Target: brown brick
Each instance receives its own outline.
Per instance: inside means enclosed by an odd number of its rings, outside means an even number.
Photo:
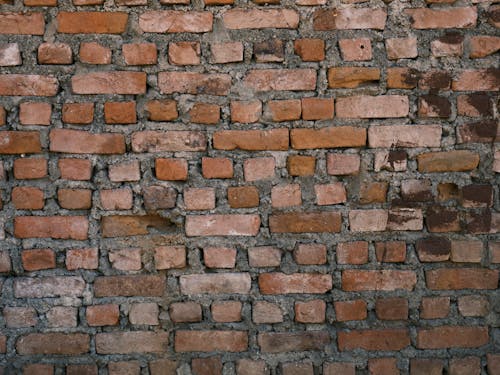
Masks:
[[[450,309],[450,297],[423,297],[421,302],[420,309],[420,319],[435,319],[444,318],[448,316]]]
[[[102,209],[107,210],[124,210],[131,209],[133,205],[133,194],[131,188],[121,188],[119,189],[108,189],[99,191],[99,197]]]
[[[272,214],[269,218],[269,223],[271,232],[276,233],[311,233],[334,232],[340,232],[341,222],[341,216],[339,212],[309,212],[307,213],[290,213]]]
[[[367,318],[367,309],[366,302],[362,300],[354,300],[350,301],[335,301],[334,304],[335,312],[336,316],[336,320],[341,322],[346,321],[359,320],[363,320]]]
[[[352,242],[346,242],[337,244],[336,254],[337,264],[366,264],[368,261],[368,242],[364,241],[356,241]]]
[[[0,154],[28,154],[37,153],[41,152],[40,133],[33,131],[0,131]]]
[[[88,189],[58,189],[57,196],[59,204],[62,208],[79,210],[86,209],[90,209],[92,205],[91,198],[92,190]]]
[[[305,293],[325,293],[332,289],[332,279],[330,275],[326,275],[310,273],[309,274],[303,273],[301,274],[297,273],[288,275],[283,273],[275,272],[277,273],[264,273],[259,275],[259,288],[262,294],[282,294]]]
[[[202,151],[206,149],[207,145],[207,139],[204,133],[196,131],[181,131],[170,130],[166,131],[144,131],[134,132],[132,135],[132,150],[135,152],[150,152],[152,153],[166,151],[172,152],[185,151]]]
[[[49,249],[33,249],[31,250],[26,250],[22,251],[21,256],[23,268],[27,271],[34,271],[46,269],[51,269],[56,267],[56,259],[54,251]]]
[[[132,276],[103,276],[95,278],[94,287],[94,293],[96,297],[127,296],[162,296],[165,290],[165,276],[145,275],[134,275]]]
[[[15,159],[13,166],[14,177],[17,179],[38,179],[47,177],[48,173],[48,166],[47,159],[37,158],[24,158],[22,159]]]
[[[321,61],[325,59],[325,44],[324,40],[320,39],[314,39],[308,38],[306,39],[298,39],[294,41],[294,47],[295,53],[301,57],[302,61],[313,62],[317,62]]]
[[[262,111],[262,102],[258,100],[254,100],[250,101],[231,101],[230,107],[231,113],[231,122],[248,123],[253,123],[258,121],[261,115]]]
[[[222,366],[222,361],[220,356],[213,356],[215,357],[201,358],[193,358],[191,364],[191,368],[194,375],[218,375],[222,374],[223,364]]]
[[[30,210],[39,210],[44,208],[45,201],[43,192],[41,189],[33,187],[27,187],[21,186],[19,187],[13,187],[11,195],[11,200],[15,208],[19,210],[25,209]]]
[[[253,304],[252,311],[252,321],[257,324],[270,324],[279,323],[283,322],[283,312],[279,305],[270,302],[262,301],[258,301]]]
[[[426,271],[426,284],[429,289],[434,290],[448,290],[471,289],[494,289],[497,287],[499,276],[498,270],[492,270],[480,268],[456,268],[452,269],[448,268],[441,268],[439,269]]]
[[[344,9],[319,9],[314,12],[313,17],[313,29],[317,31],[341,30],[358,29],[371,29],[384,30],[387,16],[387,12],[382,9],[354,8],[346,8]]]
[[[316,158],[312,156],[298,155],[291,155],[287,157],[287,167],[288,173],[292,176],[311,176],[315,174]]]
[[[410,361],[410,375],[427,375],[425,374],[434,375],[443,374],[443,361],[438,359],[411,358]]]
[[[355,330],[347,332],[345,331],[338,332],[338,342],[339,350],[342,351],[360,349],[371,351],[388,350],[400,350],[410,345],[410,337],[407,329],[377,329],[375,330]]]
[[[466,150],[456,150],[454,151],[432,152],[421,154],[417,156],[418,166],[418,170],[423,173],[438,172],[456,172],[473,170],[479,165],[479,154]]]
[[[481,359],[478,357],[469,356],[462,358],[454,358],[450,359],[449,366],[449,375],[466,375],[468,374],[473,375],[480,375],[481,371]]]
[[[355,365],[354,363],[342,362],[335,362],[331,363],[324,363],[323,368],[323,374],[326,375],[334,375],[338,374],[349,375],[355,375]]]
[[[259,204],[259,192],[257,188],[253,186],[242,186],[238,187],[229,187],[227,191],[227,197],[229,205],[233,208],[246,208],[257,207]]]
[[[98,305],[88,306],[86,309],[86,319],[89,326],[111,326],[119,324],[119,306],[114,304],[104,304],[102,305]]]
[[[489,314],[490,309],[490,305],[487,296],[470,295],[468,296],[462,296],[458,298],[458,309],[461,315],[467,317],[483,317]]]
[[[248,259],[250,267],[276,267],[280,265],[281,261],[281,251],[276,248],[268,246],[259,246],[259,247],[248,248]]]
[[[223,22],[225,27],[229,29],[252,29],[277,28],[294,29],[298,27],[299,21],[299,15],[295,10],[289,9],[260,9],[256,8],[248,9],[240,9],[235,8],[225,12],[223,16]]]
[[[51,364],[42,364],[38,363],[40,364],[26,364],[23,368],[23,375],[53,375],[54,373],[54,366]]]
[[[120,34],[124,32],[127,26],[128,18],[128,14],[124,12],[68,12],[60,11],[57,16],[57,30],[59,33],[80,34],[92,33],[93,34]]]
[[[287,100],[272,100],[267,103],[267,107],[265,111],[265,116],[271,118],[272,121],[278,122],[291,121],[300,119],[301,115],[301,101],[297,99],[291,99]]]
[[[295,321],[302,323],[324,323],[325,319],[326,305],[325,301],[318,299],[313,300],[302,302],[295,302],[294,308],[295,316]]]
[[[174,375],[176,374],[176,370],[178,366],[178,362],[172,360],[164,359],[158,359],[153,361],[149,362],[149,368],[151,375]]]
[[[297,264],[306,265],[325,264],[327,261],[327,250],[325,245],[319,244],[298,244],[294,250],[293,255],[294,259]]]
[[[38,59],[38,64],[57,64],[61,65],[68,64],[72,64],[73,60],[72,57],[72,53],[70,45],[65,43],[47,43],[47,42],[39,45],[37,53]]]
[[[322,351],[331,341],[329,332],[323,331],[303,331],[301,332],[262,332],[258,334],[257,341],[260,348],[263,353],[280,353],[287,352],[318,351]]]
[[[190,331],[184,330],[177,330],[175,334],[175,341],[174,346],[176,352],[208,352],[213,351],[236,352],[242,352],[247,350],[248,346],[248,332],[244,331],[226,330],[214,330],[210,331],[194,330]]]
[[[81,297],[85,288],[85,282],[81,277],[63,276],[46,276],[48,277],[28,278],[29,277],[21,278],[19,277],[14,280],[14,294],[16,298],[37,298],[60,297]]]
[[[402,270],[382,270],[378,271],[366,270],[346,270],[342,272],[342,289],[345,291],[385,291],[406,290],[410,291],[414,289],[417,279],[415,272]]]
[[[165,352],[168,346],[168,332],[133,331],[130,332],[97,333],[95,337],[96,347],[96,352],[99,354],[119,354],[142,353],[158,353]]]
[[[179,280],[180,284],[181,293],[189,295],[196,294],[249,294],[251,285],[251,279],[249,273],[213,273],[209,274],[198,274],[182,275]]]
[[[169,308],[169,315],[171,319],[174,323],[191,322],[200,322],[202,319],[202,309],[200,303],[190,302],[181,302],[177,303],[172,303]]]
[[[156,269],[160,270],[165,269],[180,268],[184,268],[186,265],[186,250],[184,246],[180,245],[172,245],[170,246],[160,246],[155,248],[154,257]]]
[[[94,115],[94,103],[64,103],[62,110],[62,121],[66,123],[82,125],[92,124]]]
[[[4,13],[0,13],[0,34],[11,34],[34,35],[43,35],[45,31],[45,22],[43,13],[37,12],[22,14],[23,13],[6,12]]]
[[[104,105],[104,112],[105,122],[108,124],[131,124],[136,123],[137,119],[136,112],[136,104],[134,100],[130,102],[106,102]]]
[[[256,63],[275,62],[283,62],[285,54],[283,41],[281,39],[271,38],[265,40],[261,42],[257,42],[253,44],[253,52]]]
[[[66,251],[66,267],[68,270],[85,269],[97,269],[99,264],[99,256],[97,248],[85,248],[81,249],[70,249]]]
[[[155,159],[155,166],[156,178],[160,180],[175,181],[183,181],[187,180],[188,176],[188,165],[186,159],[166,158],[159,159]]]
[[[405,298],[380,298],[376,300],[375,307],[377,318],[381,320],[407,320],[409,311],[408,300]]]
[[[141,370],[139,361],[121,361],[117,362],[109,362],[108,367],[108,375],[139,375]]]
[[[165,11],[149,11],[142,13],[139,17],[139,26],[141,30],[147,33],[181,33],[185,32],[192,33],[202,33],[212,31],[213,16],[211,12],[205,11],[201,12],[189,11],[163,10]]]
[[[406,258],[406,243],[403,241],[389,241],[387,242],[375,242],[375,248],[377,261],[382,262],[404,262]]]
[[[151,100],[146,103],[146,110],[148,114],[148,119],[152,121],[172,121],[178,118],[177,103],[175,100],[167,99],[161,100]]]
[[[200,59],[201,53],[201,48],[199,42],[177,42],[175,43],[169,43],[168,54],[169,63],[175,65],[199,65],[201,61]]]
[[[16,350],[18,354],[23,355],[41,354],[48,355],[81,355],[89,352],[90,338],[88,334],[80,333],[31,333],[18,338],[16,342]]]
[[[387,59],[392,60],[407,58],[415,58],[418,56],[417,43],[417,37],[409,37],[407,38],[388,38],[385,43],[386,45]]]
[[[59,159],[58,164],[61,175],[61,178],[71,180],[82,180],[80,181],[90,180],[92,175],[92,166],[90,160],[82,159]]]
[[[500,37],[494,36],[482,35],[484,36],[474,36],[470,38],[469,45],[470,51],[469,58],[482,58],[487,56],[492,55],[497,52],[500,48]]]
[[[52,108],[50,103],[38,102],[25,102],[20,104],[19,109],[19,120],[22,125],[50,125],[51,121]]]
[[[356,88],[376,83],[380,80],[380,69],[376,68],[360,67],[334,67],[328,69],[328,86],[331,88]]]
[[[219,247],[208,247],[203,249],[203,259],[206,267],[211,268],[234,268],[236,264],[236,257],[237,253],[236,249],[231,248]]]
[[[244,49],[243,43],[239,42],[227,42],[223,43],[211,43],[210,46],[212,58],[214,63],[221,64],[237,62],[243,61],[243,57]],[[234,0],[230,0],[231,2]],[[220,1],[226,1],[222,0]]]
[[[420,349],[462,348],[474,348],[482,346],[489,342],[488,328],[479,326],[436,326],[438,327],[426,328],[422,328],[417,331],[417,338],[416,347]]]
[[[372,183],[361,184],[359,191],[359,202],[362,204],[383,203],[386,202],[388,187],[388,182],[370,182]]]
[[[215,125],[219,123],[220,119],[220,111],[221,109],[219,105],[206,103],[195,103],[189,112],[190,120],[191,122],[196,123],[211,125]]]
[[[9,96],[54,96],[57,94],[59,86],[58,81],[55,77],[51,76],[35,75],[11,74],[3,74],[0,83],[0,95]]]
[[[457,91],[498,91],[498,80],[499,68],[487,68],[489,69],[469,70],[465,70],[459,73],[453,81],[452,84],[452,90]]]
[[[215,132],[213,136],[213,146],[215,149],[230,150],[240,149],[241,150],[255,151],[262,150],[287,150],[289,141],[288,130],[286,129],[273,129],[271,130],[224,130]]]
[[[211,306],[212,319],[216,322],[237,322],[241,321],[241,314],[242,306],[241,302],[237,301],[222,301],[220,302],[213,302]]]
[[[172,225],[169,219],[156,215],[152,214],[150,215],[142,215],[138,216],[130,215],[117,215],[103,216],[101,219],[101,232],[103,237],[117,237],[126,236],[145,235],[149,234],[148,228],[152,227],[157,230],[164,231],[169,229]]]

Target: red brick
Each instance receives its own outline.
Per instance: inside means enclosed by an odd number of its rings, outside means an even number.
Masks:
[[[356,29],[371,29],[384,30],[387,16],[387,12],[382,9],[356,8],[337,9],[319,9],[314,12],[313,17],[313,29],[317,31],[341,30]]]
[[[211,306],[212,319],[216,322],[237,322],[241,321],[241,314],[242,306],[241,302],[237,301],[222,301],[220,302],[213,302]]]
[[[54,251],[49,249],[33,249],[31,250],[26,250],[22,251],[21,255],[23,267],[26,271],[34,271],[46,269],[51,269],[56,267],[56,259]]]
[[[358,147],[366,145],[366,129],[358,127],[344,126],[337,126],[335,127],[329,127],[318,129],[292,129],[290,133],[291,143],[292,147],[296,149],[336,148],[341,147]]]
[[[468,70],[464,70],[458,74],[452,82],[452,90],[457,91],[498,91],[498,77],[500,69],[496,68],[487,68],[489,69]]]
[[[21,52],[17,43],[3,43],[0,47],[0,66],[15,66],[22,65],[22,61]]]
[[[306,39],[298,39],[294,41],[294,49],[295,53],[301,57],[302,61],[313,62],[317,62],[321,61],[325,59],[325,41],[321,39],[313,39],[310,38]]]
[[[498,283],[499,275],[498,270],[493,270],[477,268],[463,268],[457,269],[442,268],[434,270],[430,270],[426,272],[426,283],[428,288],[432,290],[448,290],[471,289],[495,289]]]
[[[474,36],[470,38],[469,43],[470,52],[469,55],[470,58],[482,58],[493,54],[500,50],[500,37],[494,36],[482,35],[484,36]]]
[[[103,216],[101,219],[101,233],[103,237],[117,237],[128,236],[145,235],[149,234],[148,228],[154,228],[157,230],[164,231],[168,229],[172,224],[169,219],[164,218],[158,215],[152,214],[150,215],[117,215]]]
[[[107,133],[95,134],[84,131],[65,129],[53,129],[50,133],[50,151],[54,152],[84,154],[82,153],[89,154],[93,153],[98,154],[123,154],[125,151],[125,140],[123,134],[115,134]]]
[[[27,158],[25,159],[15,159],[13,167],[14,175],[15,179],[38,179],[42,178],[47,177],[48,171],[47,159],[35,158]]]
[[[268,102],[267,107],[265,112],[265,116],[271,118],[271,120],[277,122],[297,120],[301,118],[301,101],[297,99],[290,99],[288,100],[272,100]]]
[[[209,268],[234,268],[236,264],[236,257],[237,253],[236,249],[231,248],[217,247],[208,247],[203,249],[203,258],[205,266]]]
[[[298,155],[289,155],[287,158],[287,169],[290,176],[312,176],[315,174],[316,164],[316,158],[312,156]]]
[[[96,297],[129,296],[162,296],[166,287],[165,277],[160,275],[134,275],[132,276],[101,276],[96,278],[94,282],[94,294]]]
[[[259,246],[259,247],[248,248],[248,260],[250,267],[278,267],[281,262],[281,251],[276,248],[268,246]]]
[[[89,33],[96,34],[120,34],[126,31],[128,19],[128,14],[124,12],[68,12],[60,11],[57,16],[57,32],[61,33],[78,34],[85,34]]]
[[[155,166],[156,178],[160,180],[175,181],[183,181],[187,180],[188,176],[188,165],[185,159],[164,158],[162,159],[155,159]]]
[[[92,124],[94,115],[94,103],[64,103],[62,110],[62,121],[66,123],[82,125]]]
[[[344,61],[368,61],[372,59],[372,55],[371,40],[367,38],[361,38],[357,39],[339,39],[339,46],[341,54]]]
[[[264,273],[259,275],[259,289],[262,294],[283,294],[306,293],[314,294],[317,293],[325,293],[332,289],[332,278],[330,275],[326,275],[310,273],[304,273],[286,274],[277,272],[275,273]]]
[[[89,326],[111,326],[119,324],[119,306],[115,304],[104,304],[102,305],[98,305],[88,306],[86,309],[86,319]]]
[[[481,361],[479,357],[468,356],[463,358],[454,358],[450,359],[449,366],[449,375],[480,375],[481,371]]]
[[[395,125],[391,126],[371,126],[368,130],[368,139],[369,147],[376,148],[411,147],[440,147],[441,143],[442,127],[439,125],[413,125],[409,126],[403,125]]]
[[[157,49],[156,44],[152,43],[132,43],[130,44],[124,44],[122,47],[122,52],[124,59],[126,65],[153,65],[157,63]]]
[[[195,103],[189,112],[190,120],[191,122],[196,123],[211,125],[215,125],[219,123],[220,119],[220,111],[221,109],[219,105],[206,103]]]
[[[39,210],[44,208],[44,203],[45,203],[43,190],[33,187],[21,186],[23,187],[13,187],[11,195],[11,200],[15,208],[19,210],[23,209],[34,210]]]
[[[88,64],[105,65],[111,63],[111,58],[112,54],[111,49],[100,44],[95,42],[81,42],[79,52],[80,61]]]
[[[125,271],[138,271],[142,269],[141,254],[142,253],[141,249],[129,248],[130,249],[113,250],[109,251],[108,254],[109,261],[114,269]]]
[[[139,26],[142,31],[149,33],[181,33],[185,32],[192,33],[202,33],[212,31],[213,16],[211,12],[205,11],[201,12],[189,11],[183,11],[167,10],[165,11],[149,11],[142,13],[139,17]]]
[[[65,43],[43,43],[39,45],[37,55],[38,53],[38,64],[60,64],[62,65],[67,64],[72,64],[73,60],[72,57],[72,53],[70,45]]]
[[[324,323],[325,320],[326,304],[323,300],[318,299],[305,302],[295,302],[294,310],[295,314],[295,321],[302,323]]]
[[[272,207],[277,208],[296,206],[300,206],[302,203],[301,190],[299,184],[290,184],[286,185],[277,185],[272,187],[271,192],[271,203]]]
[[[296,29],[299,24],[299,15],[295,10],[289,9],[235,9],[237,8],[226,11],[223,15],[223,22],[225,27],[229,29],[252,29],[275,28]]]
[[[199,42],[179,42],[175,43],[171,42],[173,43],[169,43],[168,54],[169,63],[175,65],[199,65],[201,61],[201,48]]]
[[[259,157],[257,158],[253,158],[245,159],[243,165],[245,181],[250,182],[267,179],[271,179],[275,177],[275,161],[274,157]]]
[[[337,264],[364,264],[368,262],[368,243],[365,241],[356,241],[352,242],[339,243],[337,246],[336,252]]]
[[[381,270],[377,271],[367,270],[346,270],[342,272],[342,289],[345,291],[385,291],[406,290],[410,291],[414,289],[417,280],[416,273],[412,271],[400,270]]]
[[[32,327],[36,326],[37,322],[37,315],[36,310],[32,307],[13,307],[5,306],[3,309],[3,315],[5,322],[6,328],[17,328]]]
[[[177,330],[175,334],[175,340],[174,347],[176,352],[210,352],[214,351],[233,352],[242,352],[247,350],[248,346],[248,332],[244,331],[226,330],[214,330],[210,331],[194,330],[190,331],[184,330]]]
[[[219,178],[224,179],[233,178],[233,167],[232,160],[227,158],[216,158],[202,157],[202,173],[204,178],[211,179]]]
[[[184,275],[180,277],[180,283],[181,293],[189,295],[194,294],[247,294],[250,292],[251,280],[249,273],[213,273],[211,274],[198,274]]]
[[[131,188],[121,188],[119,189],[114,189],[100,190],[99,195],[102,209],[107,210],[124,210],[131,209],[133,205],[133,194]]]
[[[84,240],[87,239],[89,226],[87,218],[82,216],[46,216],[42,217],[38,216],[17,216],[14,221],[14,235],[18,238],[43,238],[66,239]]]
[[[302,113],[302,118],[305,120],[323,120],[332,119],[334,116],[334,102],[333,98],[321,98],[312,97],[301,99]]]
[[[204,151],[207,147],[207,140],[206,136],[203,132],[193,131],[181,131],[170,130],[166,131],[145,131],[133,132],[131,141],[133,152],[151,152],[151,153],[167,151],[171,152],[186,151]]]
[[[325,331],[304,331],[300,332],[262,332],[258,334],[257,341],[262,353],[302,352],[305,351],[323,351],[328,344],[330,344],[330,334]]]
[[[434,29],[457,28],[470,28],[475,27],[477,20],[477,11],[476,7],[452,7],[448,8],[424,8],[406,9],[405,12],[409,17],[413,28],[418,29]]]
[[[57,197],[60,207],[67,209],[74,209],[78,210],[85,209],[90,209],[92,205],[91,198],[92,190],[88,189],[59,189],[57,193]]]
[[[170,246],[160,246],[155,248],[154,257],[156,269],[160,270],[165,269],[180,268],[184,268],[186,265],[186,250],[184,246],[176,245]]]
[[[407,58],[415,58],[418,56],[417,43],[417,37],[409,37],[407,38],[388,38],[385,43],[386,45],[387,57],[389,60],[393,60]]]
[[[344,185],[340,182],[335,182],[335,183],[320,185],[314,185],[314,188],[316,196],[316,203],[319,205],[333,205],[342,203],[346,202],[347,198],[347,194]]]
[[[95,72],[78,74],[73,76],[71,80],[72,90],[74,94],[129,94],[133,95],[138,94],[144,94],[146,91],[146,73],[142,72],[124,71],[109,71],[107,72]]]
[[[52,108],[50,103],[38,102],[25,102],[20,104],[19,109],[19,120],[22,125],[50,125],[51,121]]]
[[[423,297],[421,302],[420,309],[420,319],[435,319],[444,318],[448,316],[450,309],[450,297]]]
[[[260,226],[260,219],[259,215],[250,214],[246,215],[241,214],[241,215],[234,214],[232,215],[190,215],[186,217],[185,225],[186,235],[191,236],[255,236],[259,232]]]
[[[244,80],[244,85],[250,89],[257,91],[291,91],[316,90],[316,71],[312,69],[259,69],[257,70],[249,70]]]
[[[39,153],[41,152],[40,133],[33,131],[0,131],[0,154],[26,154]]]
[[[339,350],[342,351],[360,349],[371,351],[388,350],[401,350],[410,345],[410,337],[407,329],[378,329],[376,330],[355,330],[347,332],[345,331],[338,332],[338,342]]]
[[[177,103],[175,100],[167,99],[162,100],[151,100],[146,103],[146,110],[148,114],[148,119],[152,121],[172,121],[178,118]]]
[[[272,233],[311,233],[340,232],[341,222],[341,216],[339,212],[305,212],[303,213],[290,213],[272,214],[269,218],[270,229]]]
[[[261,101],[257,100],[253,100],[251,101],[231,101],[230,107],[231,113],[231,122],[248,123],[253,123],[258,121],[261,115],[262,111],[262,105]]]
[[[417,331],[417,338],[416,347],[419,349],[430,349],[453,348],[472,348],[481,347],[489,342],[488,328],[479,326],[437,326],[439,327],[426,328],[422,328]]]
[[[224,43],[211,43],[210,46],[213,63],[221,64],[228,63],[238,62],[243,61],[244,48],[243,43],[239,42],[226,42]]]
[[[99,265],[99,256],[97,248],[83,248],[81,249],[70,249],[66,251],[66,268],[69,270],[83,269],[87,269],[91,270],[93,269],[97,269]]]
[[[20,337],[16,340],[16,350],[18,354],[23,355],[41,354],[48,355],[81,355],[89,352],[90,348],[90,338],[88,334],[80,333],[31,333]]]
[[[253,186],[242,186],[238,187],[228,187],[227,193],[227,197],[229,205],[233,208],[248,208],[255,207],[259,206],[259,192],[257,188]]]
[[[273,129],[271,130],[225,130],[215,132],[213,136],[213,146],[215,149],[230,150],[240,149],[241,150],[255,151],[260,150],[288,150],[288,129]]]
[[[338,98],[336,102],[336,116],[342,118],[391,118],[404,117],[408,116],[409,110],[409,102],[407,96],[397,95],[386,95],[384,96],[354,96]]]
[[[177,303],[172,303],[169,308],[169,315],[171,319],[174,323],[196,322],[200,322],[202,319],[202,309],[200,303],[190,302],[181,302]]]
[[[0,82],[0,95],[7,96],[54,96],[57,94],[59,86],[58,80],[53,76],[14,74],[2,74]]]
[[[136,123],[137,119],[136,112],[136,104],[134,100],[130,102],[106,102],[104,105],[104,112],[105,122],[108,124],[131,124]]]
[[[23,13],[5,12],[0,14],[0,34],[11,34],[34,35],[43,35],[45,31],[45,22],[43,13],[37,12],[22,14]]]
[[[419,172],[427,173],[438,172],[457,172],[473,170],[478,166],[480,157],[478,153],[466,150],[456,150],[452,151],[430,152],[417,155],[418,168]]]
[[[377,318],[381,320],[407,320],[409,311],[408,302],[407,298],[380,298],[376,300],[375,307]]]
[[[252,311],[252,321],[257,324],[270,324],[279,323],[283,322],[283,312],[279,305],[270,302],[262,301],[258,301],[253,304]]]
[[[362,87],[377,83],[380,79],[380,69],[367,67],[333,67],[328,69],[328,88],[355,88]],[[388,86],[391,86],[390,78],[391,68],[388,68]],[[397,68],[392,68],[392,70],[399,69]]]
[[[224,96],[228,95],[231,87],[231,76],[228,74],[205,74],[193,72],[179,72],[162,72],[158,73],[158,85],[161,93],[164,94],[180,93],[193,94],[200,94]]]
[[[375,242],[375,250],[378,263],[379,262],[404,262],[406,258],[406,243],[403,241],[390,241],[386,242]]]
[[[325,264],[327,261],[327,250],[325,245],[319,244],[298,244],[293,252],[293,256],[296,263],[302,265],[306,265]]]
[[[194,375],[218,375],[222,374],[223,367],[221,357],[219,356],[213,356],[215,357],[201,358],[193,358],[191,364],[191,368]]]
[[[99,354],[119,354],[142,353],[162,353],[166,351],[168,346],[168,332],[134,331],[129,332],[97,333],[95,337],[96,351]]]

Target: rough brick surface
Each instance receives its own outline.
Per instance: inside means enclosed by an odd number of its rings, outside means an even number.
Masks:
[[[499,100],[500,5],[497,0],[366,1],[362,0],[202,0],[0,0],[0,374],[298,375],[497,374],[500,363],[497,301],[500,275]]]

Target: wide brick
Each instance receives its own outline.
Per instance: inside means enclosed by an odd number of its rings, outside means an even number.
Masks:
[[[177,93],[216,95],[221,96],[225,96],[229,94],[231,87],[231,76],[228,74],[205,74],[193,72],[160,72],[158,75],[158,84],[161,94],[168,94]]]
[[[228,330],[214,330],[210,331],[194,330],[189,331],[185,330],[177,330],[175,334],[175,340],[174,347],[176,352],[210,352],[214,351],[231,352],[242,352],[248,350],[248,332],[244,331]]]
[[[500,68],[486,68],[488,69],[468,70],[464,70],[457,74],[456,78],[452,82],[452,90],[457,91],[498,91],[499,87],[498,77],[500,73]]]
[[[57,78],[50,76],[22,74],[0,74],[0,95],[5,96],[54,96],[58,94],[59,84]]]
[[[425,274],[427,287],[432,290],[448,290],[475,289],[484,290],[497,288],[499,277],[499,271],[482,268],[439,268],[441,269],[429,270]]]
[[[356,88],[378,83],[380,79],[380,69],[368,67],[333,67],[328,69],[328,88]]]
[[[106,72],[93,72],[74,75],[71,80],[71,86],[74,94],[131,94],[129,95],[144,94],[146,91],[146,73],[142,72],[124,71],[108,71]]]
[[[22,251],[21,256],[23,268],[27,271],[34,271],[38,270],[56,268],[56,261],[55,252],[50,249],[33,249],[31,250],[26,250]]]
[[[417,336],[416,347],[420,349],[462,348],[473,348],[480,347],[487,344],[489,340],[488,327],[476,326],[437,326],[439,327],[427,328],[422,328],[417,331]]]
[[[251,286],[251,278],[249,273],[214,273],[212,274],[204,274],[182,275],[179,280],[181,292],[183,294],[189,295],[206,294],[249,294]]]
[[[341,231],[341,212],[305,212],[303,213],[283,213],[270,215],[269,220],[270,231],[273,233],[323,233],[328,232],[332,233]]]
[[[351,147],[363,147],[366,143],[366,129],[360,127],[344,126],[336,126],[317,129],[293,129],[290,131],[291,145],[294,149],[307,149],[328,148]]]
[[[54,152],[82,154],[89,154],[93,153],[98,154],[123,154],[125,151],[125,140],[123,135],[107,133],[95,134],[84,131],[65,129],[53,129],[50,133],[50,150]]]
[[[40,133],[32,131],[29,132],[25,131],[0,131],[0,154],[26,154],[39,153],[41,152]]]
[[[160,231],[167,231],[171,228],[172,224],[169,219],[156,215],[142,215],[138,216],[130,215],[113,215],[109,216],[105,216],[101,218],[101,232],[103,237],[115,237],[128,236],[145,235],[149,234],[148,228],[152,227]]]
[[[290,9],[260,9],[256,8],[248,9],[238,9],[234,8],[227,11],[223,14],[223,22],[225,27],[229,29],[252,29],[277,28],[294,29],[298,27],[300,18],[298,13],[294,10]]]
[[[59,33],[80,34],[85,34],[89,33],[94,34],[120,34],[126,31],[128,19],[128,14],[124,12],[68,12],[60,11],[57,16],[57,30]]]
[[[411,291],[416,286],[417,278],[415,271],[395,270],[382,270],[378,271],[366,270],[346,270],[342,272],[342,289],[345,291],[385,291],[406,290]]]
[[[260,348],[263,353],[276,353],[291,352],[314,351],[323,351],[326,346],[331,342],[330,334],[325,331],[304,331],[300,332],[262,332],[258,334],[257,341]]]
[[[132,275],[128,276],[103,276],[95,278],[94,287],[94,293],[96,297],[129,296],[162,296],[165,290],[166,283],[164,276],[146,275]]]
[[[356,29],[371,29],[384,30],[387,16],[387,12],[379,8],[375,9],[371,8],[352,8],[336,9],[319,9],[314,12],[313,17],[313,28],[317,31],[341,30]]]
[[[18,338],[16,342],[16,350],[19,355],[35,355],[39,354],[48,355],[81,355],[89,352],[90,348],[90,338],[88,334],[80,333],[31,333]]]
[[[157,332],[136,331],[132,332],[97,333],[95,337],[96,352],[99,354],[119,354],[142,353],[155,353],[165,352],[168,348],[168,332]]]
[[[440,147],[441,143],[442,127],[439,125],[396,125],[392,126],[371,126],[368,130],[368,145],[373,148],[380,147],[392,148],[403,147]]]
[[[177,131],[172,130],[168,131],[149,131],[133,132],[131,141],[133,152],[151,152],[151,153],[168,151],[168,152],[191,151],[204,151],[207,146],[207,139],[205,133],[194,131]]]
[[[410,337],[408,329],[377,329],[375,330],[362,330],[344,331],[338,332],[338,344],[340,352],[349,350],[362,349],[370,351],[399,351],[410,345]]]
[[[418,167],[418,171],[423,173],[442,172],[456,172],[469,171],[474,169],[478,166],[480,158],[478,153],[466,150],[455,150],[453,151],[432,152],[420,154],[417,157]]]
[[[43,13],[38,12],[28,13],[21,13],[5,12],[0,14],[0,34],[11,34],[34,35],[43,35],[45,31],[45,22]]]
[[[155,166],[156,178],[160,180],[173,181],[184,181],[188,179],[188,164],[185,159],[169,158],[159,158],[155,160]]]
[[[234,150],[236,149],[248,151],[273,150],[280,151],[288,150],[289,144],[289,138],[288,129],[281,128],[283,129],[261,130],[226,130],[218,131],[213,134],[213,146],[215,149],[228,150]]]
[[[328,275],[308,273],[302,273],[286,274],[277,272],[275,273],[266,273],[260,274],[258,280],[260,292],[263,294],[292,294],[299,293],[322,294],[327,292],[333,288],[332,277]]]
[[[476,7],[452,7],[448,8],[424,8],[406,9],[405,12],[410,18],[412,28],[419,29],[434,29],[457,28],[471,28],[475,27],[477,20],[477,11]]]
[[[257,70],[249,70],[243,82],[245,86],[256,91],[291,91],[316,90],[316,71],[313,69],[259,69]]]
[[[17,216],[14,221],[14,235],[18,238],[43,238],[66,239],[84,240],[87,239],[89,225],[87,217],[79,216],[46,216],[42,217],[38,216]]]
[[[205,11],[201,12],[191,11],[181,11],[167,10],[165,11],[148,11],[139,15],[139,26],[142,31],[153,33],[202,33],[212,31],[213,16],[211,12]]]
[[[64,297],[81,297],[85,288],[85,282],[81,277],[65,276],[46,276],[48,277],[28,278],[16,278],[14,281],[14,294],[16,298],[33,298]]]
[[[397,95],[387,95],[383,96],[354,96],[338,98],[336,101],[336,116],[342,118],[389,118],[406,117],[409,113],[409,102],[407,96]]]
[[[185,230],[187,236],[256,236],[260,228],[260,219],[259,215],[247,214],[249,215],[234,215],[188,215],[186,218]]]

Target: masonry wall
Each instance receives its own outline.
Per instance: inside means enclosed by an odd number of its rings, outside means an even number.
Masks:
[[[500,6],[495,1],[471,0],[385,1],[263,0],[72,0],[0,0],[0,374],[300,375],[500,374],[500,245],[498,113],[499,93]]]

